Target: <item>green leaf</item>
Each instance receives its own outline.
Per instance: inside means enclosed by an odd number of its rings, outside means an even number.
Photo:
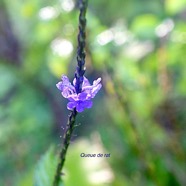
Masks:
[[[34,186],[52,186],[57,165],[57,157],[55,156],[54,149],[55,148],[51,147],[49,149],[41,159],[36,167],[36,169],[34,179]],[[59,186],[63,186],[61,183]]]

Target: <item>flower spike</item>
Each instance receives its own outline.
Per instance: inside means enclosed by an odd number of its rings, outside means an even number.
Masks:
[[[91,85],[89,81],[85,76],[83,77],[82,90],[80,93],[77,93],[75,88],[76,82],[76,78],[74,78],[73,82],[73,86],[70,82],[67,76],[63,75],[62,76],[62,81],[56,84],[57,88],[60,90],[63,97],[68,99],[69,101],[69,103],[67,105],[67,109],[72,110],[75,108],[76,108],[77,112],[82,112],[87,108],[91,108],[93,103],[92,103],[91,99],[95,97],[95,96],[101,88],[102,86],[100,82],[101,82],[101,78],[99,78],[93,82],[93,85]]]

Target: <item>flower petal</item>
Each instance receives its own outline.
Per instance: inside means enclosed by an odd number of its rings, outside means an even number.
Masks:
[[[92,89],[91,94],[91,98],[94,98],[95,96],[101,88],[102,86],[103,85],[99,84],[97,86]]]
[[[57,83],[56,86],[60,91],[63,91],[63,83],[61,81]]]
[[[63,75],[61,79],[63,80],[61,81],[60,82],[56,84],[57,88],[62,92],[63,97],[68,98],[70,95],[75,93],[75,89],[71,84],[67,76]]]
[[[65,99],[66,98],[70,95],[71,91],[72,90],[67,87],[64,87],[62,91],[62,95]]]
[[[73,110],[77,105],[77,103],[75,102],[69,102],[67,105],[67,109],[69,110]]]
[[[91,108],[93,103],[92,102],[91,100],[88,100],[84,101],[78,101],[76,108],[77,112],[82,112],[87,108]]]
[[[81,101],[79,101],[76,106],[77,113],[78,112],[83,112],[85,108],[83,106]]]
[[[74,87],[76,83],[76,78],[74,78],[73,83]]]
[[[89,80],[84,76],[82,87],[89,86],[90,86]]]
[[[86,93],[87,93],[87,97],[88,99],[92,98],[96,97],[95,96],[101,88],[102,86],[100,82],[101,80],[101,78],[98,78],[98,79],[94,81],[92,86],[87,86],[83,87],[82,91]]]
[[[93,86],[97,86],[101,81],[101,78],[97,78],[99,79],[93,81]]]
[[[93,104],[94,103],[90,100],[87,100],[82,103],[84,108],[91,108]]]
[[[67,99],[72,102],[77,101],[78,101],[78,97],[77,94],[72,94],[68,96]]]
[[[77,112],[81,112],[85,110],[87,108],[91,108],[93,103],[92,102],[90,99],[95,97],[95,96],[102,86],[100,82],[101,82],[101,78],[96,79],[98,80],[93,81],[93,85],[91,85],[86,77],[82,77],[83,79],[82,90],[83,91],[78,94],[77,94],[74,85],[75,87],[76,81],[76,77],[73,82],[74,86],[71,84],[67,76],[63,75],[60,82],[56,84],[57,88],[61,91],[62,96],[66,98],[70,101],[67,105],[67,109],[72,110],[75,108],[76,108]]]
[[[68,77],[64,75],[62,75],[61,80],[62,78],[63,85],[71,85],[71,84]]]
[[[78,100],[82,101],[86,100],[87,96],[87,93],[83,92],[79,94],[78,95]]]

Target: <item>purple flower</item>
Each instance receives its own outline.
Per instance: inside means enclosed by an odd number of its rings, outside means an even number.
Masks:
[[[95,96],[101,88],[102,86],[100,82],[101,80],[101,78],[96,79],[98,80],[93,81],[93,85],[91,85],[86,77],[84,76],[81,93],[77,94],[75,89],[76,79],[74,78],[73,82],[73,86],[70,82],[67,76],[63,75],[60,82],[56,84],[57,88],[60,90],[63,97],[68,99],[70,101],[67,105],[67,108],[70,110],[74,110],[72,109],[76,108],[77,112],[81,112],[85,110],[83,109],[90,108],[91,108],[93,103],[92,103],[91,99],[95,97]]]

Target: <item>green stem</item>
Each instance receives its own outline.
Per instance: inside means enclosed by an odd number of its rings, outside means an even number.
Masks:
[[[81,92],[83,80],[83,76],[85,72],[85,66],[84,68],[85,62],[85,45],[86,33],[85,35],[86,29],[86,20],[85,15],[86,17],[86,12],[87,8],[88,0],[79,0],[79,7],[80,11],[79,20],[79,29],[78,40],[77,59],[77,66],[75,75],[76,81],[75,87],[76,91],[77,94]],[[66,130],[64,136],[63,146],[60,153],[60,160],[57,167],[55,176],[53,184],[53,186],[59,186],[59,185],[61,181],[62,170],[63,168],[66,156],[66,155],[73,131],[75,127],[75,120],[77,113],[76,109],[74,109],[70,114],[68,118],[68,124],[67,122]]]
[[[53,184],[53,186],[59,186],[61,179],[62,171],[64,164],[67,151],[68,147],[69,146],[72,134],[75,127],[75,120],[77,113],[78,112],[74,109],[70,114],[68,118],[68,121],[66,127],[66,131],[64,135],[63,147],[62,148],[60,154],[60,160],[57,167],[55,176]]]

